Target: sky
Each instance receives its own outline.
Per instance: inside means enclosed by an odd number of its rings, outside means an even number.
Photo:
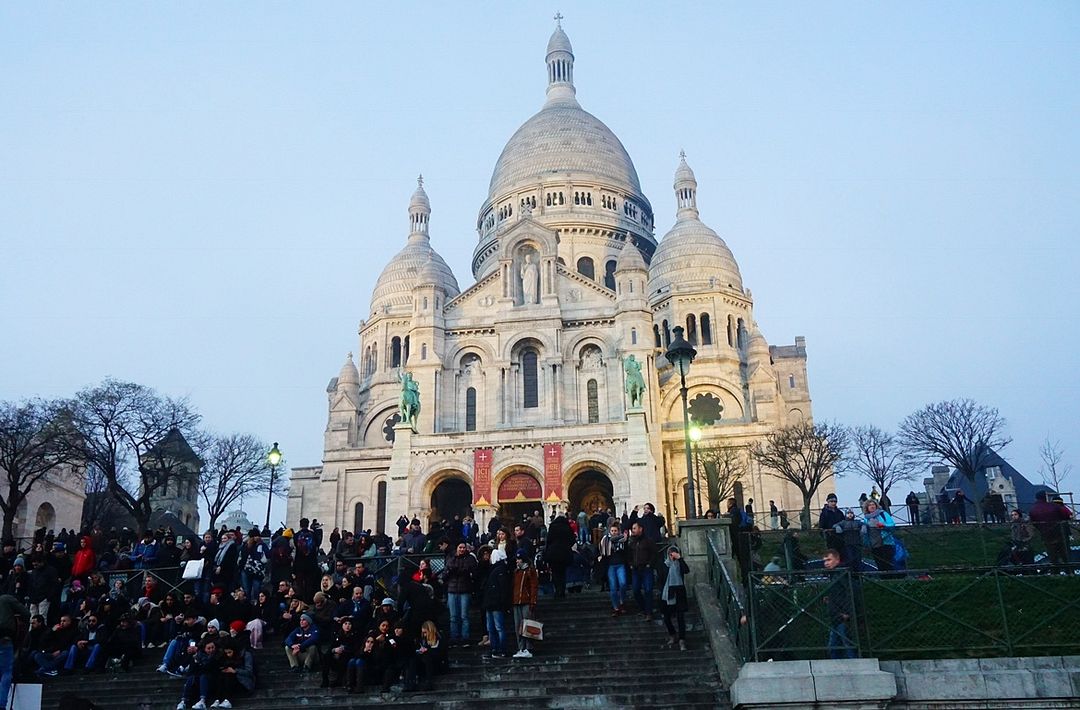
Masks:
[[[1002,411],[1014,442],[1002,453],[1021,471],[1038,481],[1039,445],[1048,436],[1061,442],[1067,461],[1080,463],[1077,357],[1080,347],[1080,4],[1073,2],[580,3],[544,8],[529,3],[45,2],[0,5],[0,399],[67,396],[110,375],[190,398],[211,430],[249,432],[279,444],[291,466],[319,465],[326,418],[326,385],[352,349],[380,269],[406,241],[408,200],[422,171],[432,206],[432,242],[467,288],[477,214],[502,145],[545,99],[544,51],[558,9],[574,46],[577,98],[622,139],[655,209],[658,239],[674,222],[673,174],[682,148],[698,178],[700,214],[729,244],[755,300],[755,317],[771,345],[806,337],[815,418],[894,429],[905,415],[932,401],[966,396]],[[841,480],[841,499],[852,500],[868,483]],[[265,498],[246,502],[258,520]]]

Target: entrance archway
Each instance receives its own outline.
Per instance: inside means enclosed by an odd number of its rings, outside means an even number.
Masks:
[[[613,496],[614,491],[612,482],[608,476],[600,471],[593,469],[588,469],[574,477],[569,486],[568,493],[569,511],[572,516],[583,510],[591,516],[599,509],[608,509],[615,511]]]
[[[470,484],[460,478],[447,478],[438,484],[432,492],[431,503],[430,522],[452,520],[455,515],[463,517],[471,513],[472,493]]]
[[[510,474],[499,483],[496,499],[499,504],[499,516],[507,527],[521,521],[524,516],[532,515],[535,510],[543,510],[543,499],[541,483],[532,474],[522,471]]]

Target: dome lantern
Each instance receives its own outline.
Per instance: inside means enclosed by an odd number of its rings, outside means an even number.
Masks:
[[[685,151],[680,151],[680,163],[675,174],[674,186],[677,203],[677,219],[694,218],[699,215],[696,203],[697,182],[693,172],[686,161]]]
[[[546,58],[548,77],[548,85],[547,94],[549,103],[561,100],[568,100],[573,101],[576,92],[573,82],[573,70],[574,56],[572,52],[572,46],[568,37],[561,27],[562,14],[557,12],[554,18],[558,25],[548,41]]]
[[[423,186],[423,176],[419,175],[417,179],[417,187],[411,198],[409,205],[410,235],[428,236],[428,227],[431,211],[430,202]]]

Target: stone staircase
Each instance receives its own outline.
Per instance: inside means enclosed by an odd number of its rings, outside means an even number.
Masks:
[[[263,710],[295,710],[299,707],[322,708],[361,708],[377,704],[400,709],[474,710],[478,708],[551,709],[618,708],[730,708],[727,690],[722,688],[696,612],[689,614],[688,651],[664,649],[667,633],[661,621],[646,622],[636,613],[612,619],[607,595],[590,590],[559,601],[542,599],[537,615],[545,624],[545,640],[534,644],[534,659],[484,659],[478,646],[451,650],[451,672],[437,678],[433,692],[379,694],[373,691],[350,696],[341,689],[320,689],[318,674],[297,676],[287,672],[287,662],[276,638],[271,647],[256,652],[259,686],[253,698],[233,699],[235,707]],[[43,709],[55,710],[63,693],[72,692],[109,710],[172,710],[178,701],[183,681],[154,672],[161,651],[153,650],[148,658],[127,673],[72,674],[48,680],[45,686]],[[474,636],[479,627],[473,622]]]

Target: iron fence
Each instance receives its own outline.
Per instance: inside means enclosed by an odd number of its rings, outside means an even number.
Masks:
[[[866,656],[894,660],[919,658],[1066,655],[1080,652],[1080,565],[925,570],[902,573],[851,573],[847,570],[756,573],[749,574],[750,621],[753,661]]]
[[[708,544],[708,567],[710,583],[717,592],[717,598],[724,613],[728,635],[741,661],[745,662],[751,660],[752,646],[749,623],[749,613],[741,587],[734,582],[728,569],[724,562],[725,556],[719,552],[717,543],[713,534],[708,534],[707,538]]]

